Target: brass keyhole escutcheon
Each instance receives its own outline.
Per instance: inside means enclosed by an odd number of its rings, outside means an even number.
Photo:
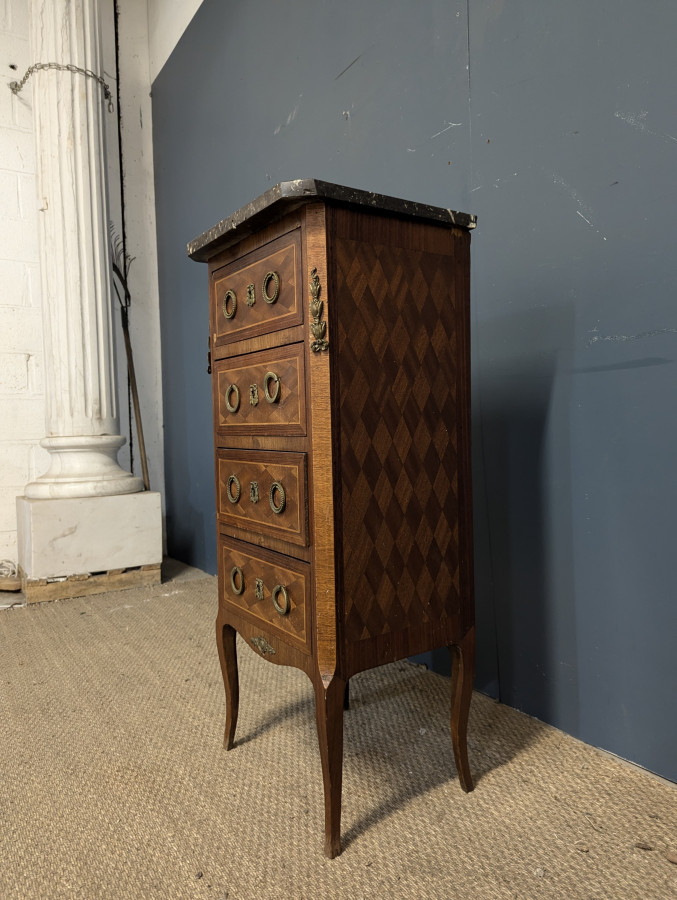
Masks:
[[[258,405],[259,399],[258,388],[257,384],[251,384],[250,387],[249,399],[250,405],[254,407]]]
[[[240,391],[236,384],[230,384],[226,390],[225,395],[225,402],[227,410],[231,413],[235,413],[238,411],[240,403]],[[231,396],[235,399],[231,402]]]
[[[255,293],[255,285],[252,283],[247,286],[247,295],[246,302],[249,307],[251,307],[255,304],[256,300]]]
[[[273,271],[267,273],[264,278],[262,287],[263,297],[266,303],[273,305],[278,298],[280,290],[280,279],[278,273]],[[274,289],[271,296],[268,292],[268,286],[272,280],[274,283]]]
[[[264,392],[267,402],[273,404],[279,400],[281,383],[279,376],[275,373],[270,371],[266,373],[264,380]],[[271,391],[271,383],[273,387]]]
[[[259,502],[259,489],[258,482],[254,481],[250,483],[250,501],[255,504]]]
[[[278,515],[282,513],[286,504],[286,497],[284,489],[281,483],[276,481],[271,484],[269,495],[269,500],[272,511]]]
[[[227,290],[224,296],[222,309],[224,317],[227,319],[231,319],[235,316],[237,308],[237,300],[236,293],[232,290]],[[230,302],[230,308],[229,305],[229,300]]]
[[[245,585],[243,573],[241,568],[235,565],[231,571],[230,581],[233,592],[238,596],[243,593]],[[239,587],[237,582],[239,578]]]
[[[229,476],[227,484],[227,490],[226,492],[229,500],[233,505],[239,501],[241,494],[241,485],[239,480],[236,475],[233,474]],[[232,490],[233,486],[235,490]]]
[[[286,615],[289,613],[291,606],[289,595],[285,585],[278,584],[273,588],[272,595],[272,602],[277,612],[282,616]],[[282,604],[279,600],[280,594],[282,597]]]
[[[264,585],[262,579],[257,578],[255,584],[255,596],[258,601],[263,601],[264,597]]]

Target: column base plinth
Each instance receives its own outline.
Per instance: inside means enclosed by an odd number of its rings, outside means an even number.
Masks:
[[[143,480],[123,470],[117,462],[117,452],[125,442],[125,438],[119,435],[88,435],[84,436],[46,437],[39,443],[51,453],[50,466],[47,472],[26,486],[25,498],[38,500],[57,499],[67,499],[129,494],[143,491]]]

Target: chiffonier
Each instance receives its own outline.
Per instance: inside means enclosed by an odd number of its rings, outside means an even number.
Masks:
[[[465,742],[474,668],[474,623],[470,445],[469,244],[475,216],[312,180],[282,182],[188,244],[189,257],[209,264],[210,330],[209,342],[215,453],[219,601],[216,630],[226,696],[225,747],[233,748],[239,703],[236,633],[263,659],[304,670],[313,683],[325,802],[325,852],[330,858],[339,854],[344,708],[348,708],[348,680],[358,672],[445,645],[452,651],[451,738],[460,784],[465,791],[473,789]]]

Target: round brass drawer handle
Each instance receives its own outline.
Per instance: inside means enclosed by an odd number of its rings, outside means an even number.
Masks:
[[[225,402],[227,410],[231,413],[235,413],[238,411],[240,403],[240,391],[236,384],[230,384],[226,390],[225,395]],[[231,403],[231,395],[234,395],[234,401]]]
[[[269,493],[269,500],[272,511],[278,515],[282,513],[286,505],[286,495],[283,487],[280,482],[275,481],[271,485]],[[276,504],[276,494],[278,501]]]
[[[278,298],[280,290],[280,279],[278,273],[274,271],[270,271],[265,276],[263,282],[262,291],[265,302],[271,305],[275,303]],[[271,279],[274,283],[274,291],[272,295],[269,295],[267,291]]]
[[[266,400],[271,404],[272,404],[278,401],[280,394],[280,388],[281,384],[279,376],[275,373],[271,371],[266,373],[264,380],[264,392]],[[270,386],[271,382],[274,386],[273,391],[271,391]]]
[[[283,616],[289,613],[291,606],[289,595],[285,585],[278,584],[273,588],[272,595],[272,601],[277,613]],[[280,593],[282,596],[283,601],[281,604],[278,600]]]
[[[229,501],[234,504],[239,501],[241,494],[241,485],[239,480],[236,475],[232,474],[228,477],[227,487],[227,491],[226,491]],[[234,486],[235,488],[235,494],[230,490]]]
[[[231,319],[235,316],[237,308],[237,298],[235,292],[232,290],[227,290],[224,296],[222,309],[224,317],[227,319]],[[230,311],[228,304],[230,300]]]
[[[243,573],[241,568],[237,566],[234,566],[231,572],[230,579],[233,592],[239,596],[244,592],[245,583]],[[239,587],[235,580],[239,577]]]

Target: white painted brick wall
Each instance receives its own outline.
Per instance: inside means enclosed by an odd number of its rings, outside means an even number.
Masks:
[[[44,435],[45,408],[43,378],[42,321],[40,306],[34,136],[33,132],[30,81],[17,97],[9,89],[10,81],[20,79],[32,61],[29,57],[28,30],[29,0],[0,0],[0,558],[16,560],[16,522],[15,497],[22,494],[26,483],[44,470],[46,453],[37,444]]]
[[[17,97],[8,88],[10,81],[20,80],[32,62],[29,46],[29,0],[0,0],[0,559],[17,559],[15,497],[22,494],[26,483],[46,471],[50,456],[38,445],[45,432],[45,410],[37,221],[38,214],[35,180],[35,154],[30,80]],[[127,186],[127,220],[129,245],[137,259],[132,270],[133,292],[137,302],[132,320],[134,345],[145,349],[136,360],[152,489],[164,491],[163,436],[161,410],[159,310],[156,257],[152,160],[148,29],[149,14],[144,0],[120,0],[123,36],[120,61],[125,73],[123,115]],[[193,0],[153,0],[151,20],[163,32],[162,52],[166,58],[201,1]],[[125,378],[119,387],[120,405],[125,405]],[[113,31],[112,18],[103,30],[110,40]],[[114,71],[111,51],[108,55],[107,75]],[[102,15],[109,14],[114,5],[102,5]],[[115,127],[110,116],[110,131],[115,137]],[[119,461],[126,466],[124,449]]]

